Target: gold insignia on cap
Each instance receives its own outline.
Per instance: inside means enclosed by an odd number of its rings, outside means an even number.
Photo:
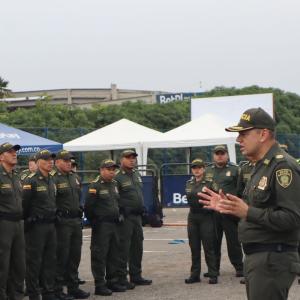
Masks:
[[[292,180],[292,171],[289,169],[281,169],[277,171],[276,172],[276,177],[277,181],[281,187],[286,188],[291,184]]]
[[[268,178],[266,176],[262,176],[258,184],[258,189],[262,190],[266,190],[265,189],[267,185]]]
[[[251,116],[248,114],[244,114],[246,113],[242,114],[241,119],[242,120],[248,121],[248,123],[251,119]]]

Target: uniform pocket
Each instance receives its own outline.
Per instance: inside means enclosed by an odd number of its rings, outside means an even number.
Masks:
[[[270,190],[261,190],[257,188],[256,187],[253,191],[252,196],[252,201],[255,207],[262,207],[262,208],[269,204],[270,194]]]
[[[300,263],[298,262],[292,262],[290,265],[290,271],[291,273],[299,275],[300,273]]]

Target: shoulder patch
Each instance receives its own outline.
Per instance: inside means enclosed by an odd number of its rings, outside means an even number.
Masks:
[[[292,175],[292,171],[289,169],[281,169],[276,171],[276,177],[278,184],[284,188],[287,188],[291,183],[293,179]]]

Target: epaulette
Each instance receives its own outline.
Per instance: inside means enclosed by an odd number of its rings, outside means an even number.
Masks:
[[[100,175],[99,175],[91,182],[95,182],[94,183],[99,181]]]
[[[285,159],[284,155],[282,154],[276,154],[275,157],[276,160],[281,160]]]
[[[229,166],[239,166],[237,164],[230,161],[227,163]]]
[[[214,163],[212,162],[207,162],[205,163],[207,167],[215,166],[214,165]]]
[[[194,178],[193,176],[188,180],[186,181],[188,182],[192,182]]]
[[[54,169],[52,170],[48,173],[52,176],[54,176],[56,174],[56,170]]]
[[[116,169],[115,175],[116,175],[120,173],[120,169],[118,169],[117,171]]]
[[[114,183],[116,183],[118,182],[114,179],[112,179],[113,184]]]
[[[251,162],[247,161],[240,161],[238,165],[239,166],[241,167],[249,164]]]
[[[36,172],[34,172],[30,174],[27,176],[27,178],[31,178],[36,175]]]

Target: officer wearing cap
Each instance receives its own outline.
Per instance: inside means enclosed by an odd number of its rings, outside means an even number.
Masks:
[[[1,255],[0,264],[0,299],[9,299],[14,300],[19,299],[23,299],[23,284],[25,276],[25,248],[22,205],[22,188],[18,174],[14,170],[14,168],[17,163],[17,156],[16,152],[21,148],[19,145],[13,145],[9,143],[4,143],[0,145],[0,231],[0,251]]]
[[[223,214],[231,214],[241,218],[239,225],[239,237],[242,243],[245,256],[244,266],[245,274],[247,295],[249,300],[272,299],[287,299],[289,290],[296,276],[300,271],[298,248],[300,229],[300,204],[298,196],[300,192],[300,169],[295,159],[281,149],[275,139],[275,122],[270,115],[260,108],[253,108],[245,111],[242,115],[238,125],[226,128],[227,131],[238,132],[238,140],[242,154],[255,163],[254,167],[244,192],[242,199],[230,194],[218,194],[210,190],[205,191],[210,195],[200,194],[205,200],[199,200],[210,208],[217,210]]]
[[[37,171],[29,175],[25,180],[23,184],[23,205],[24,217],[26,225],[25,233],[26,243],[26,285],[28,294],[30,300],[39,300],[41,294],[43,300],[52,300],[57,299],[54,295],[54,290],[56,262],[56,231],[55,227],[56,213],[56,188],[53,179],[49,174],[52,168],[54,156],[56,155],[45,149],[36,153]]]
[[[206,264],[208,265],[209,280],[209,284],[216,284],[218,274],[217,265],[217,261],[214,248],[215,238],[215,233],[213,211],[204,209],[202,204],[199,203],[199,198],[197,194],[206,186],[211,187],[211,183],[204,180],[205,165],[202,159],[197,158],[192,161],[191,168],[193,176],[186,184],[186,191],[187,199],[190,209],[188,216],[188,235],[192,258],[192,263],[190,277],[184,280],[186,284],[191,284],[196,282],[200,282],[201,264],[201,242],[204,250]]]
[[[110,296],[114,292],[126,292],[126,287],[119,284],[116,272],[116,268],[118,256],[122,254],[118,250],[118,245],[119,241],[117,225],[119,221],[119,195],[116,181],[114,179],[115,175],[115,171],[118,166],[112,159],[107,159],[101,162],[100,169],[100,175],[90,184],[85,204],[85,215],[92,225],[91,252],[91,266],[95,284],[95,295]]]
[[[37,168],[36,162],[36,158],[34,154],[32,155],[30,155],[28,161],[28,169],[23,170],[20,175],[21,181],[24,181],[26,177],[30,174],[34,172],[36,172]]]
[[[224,231],[226,239],[228,255],[231,263],[236,271],[236,277],[243,277],[243,255],[240,243],[238,240],[238,235],[237,228],[239,219],[235,217],[223,215],[216,213],[215,216],[215,222],[217,237],[216,236],[215,250],[217,257],[217,267],[219,273],[221,258],[221,249],[223,234]],[[206,169],[205,179],[211,182],[212,188],[215,192],[221,190],[225,193],[237,194],[237,184],[239,172],[238,166],[229,162],[228,152],[226,146],[222,145],[217,145],[213,151],[213,164]],[[207,276],[206,272],[205,276]]]
[[[120,227],[120,265],[119,271],[121,279],[121,283],[131,290],[136,285],[150,285],[153,281],[142,277],[143,236],[142,221],[142,215],[144,211],[144,204],[142,187],[142,178],[138,171],[135,169],[137,153],[131,149],[122,151],[120,160],[121,162],[121,167],[115,178],[117,182],[120,195],[120,209],[125,218],[124,222]],[[129,268],[130,283],[127,279],[127,263]]]
[[[64,300],[72,298],[80,299],[84,299],[88,298],[90,294],[80,289],[78,279],[78,270],[81,258],[82,236],[82,221],[83,209],[80,205],[81,187],[76,175],[71,170],[71,159],[73,159],[73,155],[67,150],[62,150],[57,153],[55,160],[55,166],[50,173],[53,177],[57,192],[56,195],[56,202],[58,219],[56,223],[57,243],[57,259],[56,282],[56,297]],[[63,291],[63,285],[65,281],[68,289],[68,296]]]

